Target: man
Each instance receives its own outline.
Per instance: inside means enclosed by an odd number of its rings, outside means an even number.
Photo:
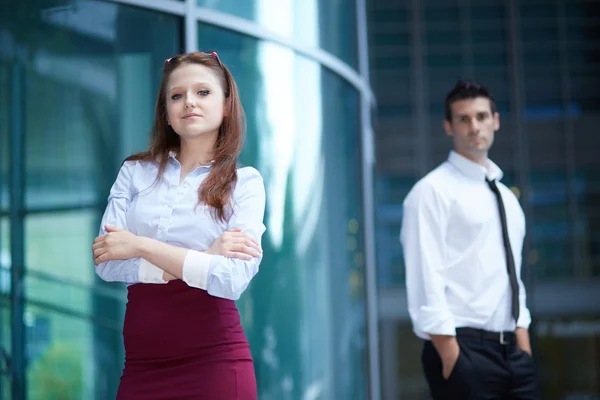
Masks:
[[[459,81],[446,98],[444,129],[453,140],[453,150],[446,161],[418,182],[405,199],[402,227],[400,238],[404,250],[409,311],[416,335],[425,340],[422,357],[424,371],[433,399],[539,399],[528,330],[531,319],[526,303],[525,289],[520,276],[522,247],[525,234],[525,218],[517,199],[511,191],[499,181],[502,177],[502,170],[487,157],[500,123],[494,100],[488,88],[474,82]]]

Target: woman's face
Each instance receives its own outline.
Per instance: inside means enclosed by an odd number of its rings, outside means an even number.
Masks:
[[[190,140],[208,135],[214,135],[216,139],[224,114],[224,95],[220,79],[211,68],[198,64],[183,64],[175,69],[171,74],[167,83],[166,92],[166,105],[168,122],[176,133],[181,136],[182,140],[186,139]]]

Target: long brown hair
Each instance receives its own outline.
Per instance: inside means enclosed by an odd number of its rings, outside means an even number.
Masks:
[[[198,64],[208,67],[220,80],[225,98],[224,111],[224,117],[215,143],[214,156],[209,175],[203,182],[198,190],[198,200],[211,207],[211,213],[216,220],[226,221],[226,208],[232,207],[232,194],[237,178],[237,160],[244,143],[246,131],[246,123],[245,114],[239,98],[238,88],[231,74],[215,53],[195,52],[175,56],[165,62],[161,83],[156,102],[151,142],[148,150],[128,157],[125,161],[135,160],[159,162],[159,167],[157,180],[161,179],[169,158],[169,151],[180,152],[180,137],[167,122],[166,99],[167,83],[172,72],[178,67],[185,64]]]

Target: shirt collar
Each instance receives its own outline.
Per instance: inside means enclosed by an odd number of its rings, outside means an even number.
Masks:
[[[503,176],[503,171],[492,161],[488,158],[488,168],[485,167],[467,158],[452,150],[449,155],[448,161],[464,175],[474,180],[483,182],[486,178],[490,180],[500,180]]]
[[[169,151],[168,155],[170,159],[178,163],[180,162],[176,158],[178,153],[176,151],[170,150],[172,151]],[[212,160],[206,165],[201,165],[196,168],[199,170],[210,169],[214,163],[214,160]]]

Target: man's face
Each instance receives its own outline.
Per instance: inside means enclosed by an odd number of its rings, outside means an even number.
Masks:
[[[499,129],[499,115],[497,112],[492,114],[490,99],[483,97],[478,97],[473,99],[468,99],[456,101],[451,104],[452,117],[450,121],[444,120],[444,126],[445,130],[448,135],[453,137],[454,145],[454,149],[459,153],[473,159],[478,159],[485,158],[494,141],[495,132]]]

